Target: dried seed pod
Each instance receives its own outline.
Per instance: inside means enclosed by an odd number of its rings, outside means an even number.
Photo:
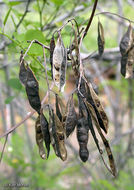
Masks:
[[[53,78],[53,54],[55,46],[55,42],[54,37],[53,35],[50,42],[50,60],[51,68],[52,80]]]
[[[108,157],[111,170],[110,170],[113,175],[116,176],[116,168],[113,155],[108,141],[103,134],[100,127],[99,121],[96,115],[95,111],[93,107],[89,102],[85,100],[85,103],[89,111],[89,113],[91,113],[92,118],[95,123],[96,128],[102,140],[106,150]],[[104,163],[104,160],[102,157],[103,161]],[[108,166],[107,168],[109,169]]]
[[[104,30],[102,25],[100,21],[98,21],[98,47],[99,55],[101,56],[103,54],[104,50],[105,39],[104,38]]]
[[[55,104],[56,110],[56,114],[58,117],[61,122],[62,120],[62,116],[59,106],[59,101],[58,94],[55,94]]]
[[[121,71],[120,71],[123,76],[125,77],[126,75],[126,67],[128,60],[128,53],[127,53],[121,57]]]
[[[39,94],[39,89],[38,80],[37,82],[36,78],[33,73],[31,69],[28,67],[27,70],[27,76],[26,87],[26,91],[29,102],[32,108],[35,109],[40,115],[41,104]]]
[[[56,128],[56,134],[58,141],[60,154],[60,158],[64,161],[67,159],[67,153],[64,141],[65,137],[64,132],[65,132],[63,126],[58,117],[55,113],[54,115]]]
[[[49,131],[51,142],[52,145],[57,156],[60,156],[59,147],[56,146],[58,146],[58,142],[56,134],[56,129],[55,125],[54,116],[53,110],[49,107]]]
[[[50,137],[48,125],[49,125],[47,120],[43,113],[42,112],[40,116],[40,120],[41,128],[42,132],[45,143],[45,144],[47,151],[47,159],[49,157],[50,147],[50,141],[51,143]]]
[[[100,154],[104,153],[103,152],[99,145],[99,142],[96,136],[95,130],[94,130],[91,116],[91,113],[88,111],[88,125],[93,138],[96,145],[98,149]],[[88,109],[87,106],[86,104],[86,108]]]
[[[53,78],[56,85],[59,89],[59,90],[63,91],[64,90],[65,80],[67,61],[67,53],[62,40],[61,37],[60,33],[58,38],[56,45],[54,49],[53,56]]]
[[[45,159],[46,157],[45,150],[43,144],[43,136],[40,123],[40,117],[38,116],[35,124],[35,128],[36,138],[36,142],[38,146],[39,150],[39,153],[42,159]]]
[[[65,122],[66,118],[66,113],[67,111],[64,103],[61,97],[59,96],[57,96],[57,100],[60,107],[60,108],[62,115],[62,122]]]
[[[51,140],[51,142],[52,144],[56,155],[62,159],[64,161],[65,161],[67,157],[67,153],[64,142],[64,137],[65,139],[64,133],[64,129],[61,122],[60,121],[57,115],[53,113],[55,112],[51,109],[49,111],[49,129]]]
[[[75,111],[73,99],[73,94],[69,99],[67,105],[67,115],[65,125],[66,132],[66,136],[69,137],[70,134],[74,131],[75,127],[77,124],[77,115]]]
[[[123,55],[122,54],[121,63],[121,73],[126,79],[131,78],[133,78],[134,76],[134,45],[129,51],[129,52]]]
[[[80,157],[83,162],[86,162],[89,156],[89,152],[87,148],[88,138],[88,132],[86,124],[87,125],[88,125],[87,120],[84,119],[86,118],[82,118],[78,120],[77,129],[77,139],[80,147],[79,152]]]
[[[94,109],[99,122],[100,126],[104,131],[106,134],[108,130],[108,119],[103,107],[99,99],[99,98],[93,89],[91,83],[88,85],[86,82],[86,88],[88,97],[87,95],[87,101],[92,105]]]
[[[23,57],[23,53],[21,50],[20,61],[20,65],[19,78],[21,82],[24,86],[26,85],[27,77],[27,69],[26,69]]]
[[[60,81],[60,91],[63,92],[64,90],[66,79],[66,75],[67,61],[67,52],[64,46],[64,43],[63,45],[64,53],[63,60],[61,64],[61,68]]]
[[[120,43],[120,51],[122,55],[126,54],[130,49],[132,47],[133,41],[133,37],[134,39],[133,34],[133,30],[131,24],[130,24],[127,31],[123,36]]]

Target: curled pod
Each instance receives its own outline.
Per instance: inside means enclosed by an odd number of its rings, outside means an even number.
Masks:
[[[41,103],[39,95],[39,89],[38,80],[37,82],[36,78],[33,73],[31,69],[28,67],[27,70],[27,76],[26,87],[26,91],[29,102],[32,108],[36,110],[38,113],[39,114],[40,114],[41,104]]]
[[[130,24],[127,31],[123,36],[120,43],[120,51],[122,55],[126,54],[130,49],[132,47],[134,36],[133,32],[133,28],[132,28],[131,24]]]
[[[55,46],[55,42],[54,37],[53,35],[50,42],[50,62],[51,68],[52,80],[53,78],[53,54]]]
[[[100,21],[98,21],[98,47],[99,55],[101,56],[103,54],[104,50],[105,39],[104,38],[104,30],[102,25]]]
[[[35,124],[35,128],[36,138],[36,142],[38,146],[39,150],[39,153],[42,159],[45,159],[46,157],[45,148],[44,150],[43,141],[43,136],[40,123],[40,118],[38,115],[38,117]]]
[[[82,118],[78,120],[77,129],[77,138],[79,145],[79,153],[80,157],[83,162],[86,162],[89,156],[89,152],[87,148],[88,138],[88,132],[86,124],[87,125],[88,125],[87,120],[84,119],[86,118]]]
[[[24,86],[26,85],[27,77],[27,69],[26,69],[23,57],[23,51],[21,51],[20,60],[20,65],[19,78],[21,82]]]
[[[67,105],[67,115],[65,123],[66,135],[68,138],[70,134],[74,131],[75,127],[77,124],[77,115],[75,111],[73,99],[73,94],[69,99]]]
[[[48,125],[49,125],[47,120],[43,113],[42,112],[40,116],[40,120],[41,128],[42,132],[45,143],[45,144],[47,151],[47,159],[49,157],[50,147],[50,143],[51,143],[49,131]]]

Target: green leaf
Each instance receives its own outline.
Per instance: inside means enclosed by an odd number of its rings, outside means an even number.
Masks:
[[[18,5],[22,3],[21,1],[13,1],[9,2],[10,7],[11,6],[15,6]]]
[[[13,78],[9,80],[8,81],[8,85],[12,88],[17,90],[21,90],[22,86],[18,78]]]
[[[51,0],[55,5],[60,6],[62,6],[60,5],[64,3],[64,0]]]
[[[15,97],[16,96],[10,96],[5,100],[5,104],[10,104]]]
[[[10,7],[6,15],[3,23],[5,27],[5,25],[6,23],[10,13],[12,9],[11,7]]]
[[[35,30],[32,29],[28,30],[25,34],[25,41],[30,40],[34,40],[35,39],[43,43],[45,43],[45,38],[42,32],[38,30]],[[30,49],[29,54],[34,55],[38,56],[36,55],[42,55],[43,54],[42,47],[37,44],[32,44],[32,47]]]

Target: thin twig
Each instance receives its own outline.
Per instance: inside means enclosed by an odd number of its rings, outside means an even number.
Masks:
[[[6,145],[8,137],[8,133],[5,138],[5,140],[2,150],[0,158],[0,164],[1,164],[4,152]]]
[[[100,12],[99,14],[98,12],[95,16],[102,14],[105,14],[103,15],[108,14],[113,15],[125,20],[130,21],[128,22],[134,23],[134,21],[131,20],[118,14],[109,12]]]
[[[26,15],[28,12],[28,10],[30,3],[31,0],[28,0],[27,3],[25,11],[19,22],[16,26],[15,32],[16,30],[17,32],[17,30],[24,19]]]
[[[97,6],[98,0],[95,0],[94,4],[91,15],[89,19],[89,21],[86,28],[85,27],[84,36],[85,37],[91,25],[95,12]]]
[[[33,41],[28,40],[27,43],[32,43],[30,42],[35,43],[39,45],[40,45],[46,49],[50,50],[50,47],[43,44],[37,40],[33,40]]]

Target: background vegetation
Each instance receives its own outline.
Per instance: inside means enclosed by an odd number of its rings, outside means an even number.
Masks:
[[[134,152],[133,147],[134,143],[133,134],[134,130],[133,121],[133,106],[134,102],[133,85],[133,81],[124,79],[120,73],[120,62],[119,43],[122,36],[127,29],[128,22],[110,14],[107,14],[99,16],[104,28],[106,41],[104,54],[101,60],[98,59],[97,52],[97,30],[98,16],[94,17],[91,27],[83,42],[81,50],[83,61],[87,74],[90,78],[98,87],[100,96],[110,121],[108,136],[116,162],[118,171],[118,175],[115,180],[104,166],[101,160],[98,152],[90,135],[88,146],[90,155],[88,160],[84,165],[80,160],[78,154],[78,145],[75,133],[66,141],[68,153],[68,159],[64,162],[57,158],[52,150],[49,159],[45,161],[40,158],[35,141],[35,134],[34,123],[37,115],[34,115],[8,136],[8,139],[3,157],[0,166],[0,187],[4,188],[8,184],[12,184],[21,183],[27,186],[26,189],[45,190],[43,189],[61,190],[65,189],[110,190],[134,190],[134,162],[133,158]],[[15,0],[1,0],[0,3],[0,93],[0,136],[7,130],[14,126],[27,116],[31,109],[27,100],[24,88],[19,81],[18,75],[19,71],[19,59],[21,50],[26,51],[28,45],[27,40],[31,40],[36,39],[48,46],[52,35],[57,28],[62,26],[64,22],[70,18],[74,17],[80,26],[86,26],[92,10],[93,0]],[[43,99],[47,90],[47,86],[45,80],[45,73],[42,64],[43,59],[42,50],[37,44],[33,44],[26,58],[39,81],[40,87],[40,94]],[[97,6],[96,13],[106,11],[120,14],[133,21],[134,1],[130,0],[120,0],[112,1],[100,0]],[[72,70],[68,66],[67,81],[64,96],[66,99],[74,86],[74,80]],[[62,36],[66,47],[70,45],[71,26],[67,25],[62,32]],[[50,76],[49,52],[46,50],[48,74]],[[2,152],[4,142],[4,138],[0,138],[0,151]],[[92,52],[94,57],[89,56]],[[9,190],[13,188],[8,186]],[[17,187],[13,189],[21,189]]]

